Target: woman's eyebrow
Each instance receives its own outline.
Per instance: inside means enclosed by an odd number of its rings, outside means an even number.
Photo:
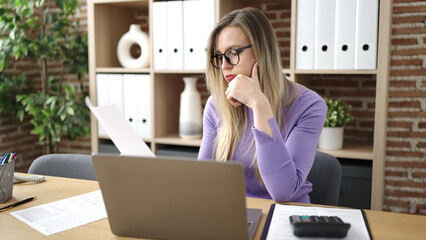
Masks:
[[[237,45],[232,45],[225,49],[225,51],[233,48],[239,48],[245,45],[243,44],[239,44]],[[216,49],[214,53],[216,53],[221,54],[222,52]]]

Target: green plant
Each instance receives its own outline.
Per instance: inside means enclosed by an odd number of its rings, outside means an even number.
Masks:
[[[25,79],[23,75],[17,77],[15,76],[8,76],[0,73],[0,123],[2,122],[2,118],[3,114],[11,114],[23,111],[24,106],[15,100],[15,96],[18,94],[26,94],[29,92],[27,79]],[[16,117],[20,118],[19,116]]]
[[[29,77],[24,74],[19,74],[18,79],[28,79],[32,84],[40,82],[40,86],[32,86],[37,90],[30,93],[22,92],[13,92],[17,102],[22,103],[21,107],[15,108],[18,118],[22,121],[25,113],[29,114],[32,118],[31,122],[35,128],[31,133],[39,135],[39,142],[45,146],[45,153],[57,151],[56,145],[61,141],[61,137],[72,139],[87,135],[90,131],[89,120],[90,112],[84,104],[84,98],[87,92],[82,83],[82,78],[87,74],[88,68],[87,34],[79,33],[79,21],[75,20],[76,11],[79,7],[78,0],[0,0],[0,74],[4,76],[3,79],[13,79],[4,72],[12,62],[29,59],[37,63],[39,67],[39,75]],[[73,78],[78,80],[81,91],[77,91],[71,80]]]
[[[343,102],[339,99],[333,100],[335,99],[325,98],[324,99],[327,106],[327,113],[324,125],[324,127],[343,127],[348,123],[349,123],[353,120],[353,116],[349,113],[351,106]]]

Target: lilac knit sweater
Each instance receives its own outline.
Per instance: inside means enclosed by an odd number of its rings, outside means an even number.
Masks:
[[[241,163],[245,167],[246,196],[251,197],[268,198],[278,202],[287,201],[309,203],[310,201],[308,193],[312,190],[312,183],[305,181],[312,166],[316,151],[318,140],[326,117],[326,105],[322,98],[314,92],[296,84],[298,95],[291,107],[286,107],[283,112],[282,132],[280,131],[275,118],[268,119],[274,138],[253,127],[253,114],[252,109],[248,108],[248,126],[241,140],[238,144],[232,161]],[[199,160],[209,160],[213,159],[214,140],[219,132],[220,124],[213,99],[210,97],[206,104],[203,119],[203,137],[198,157]],[[263,180],[263,184],[259,184],[254,166],[250,166],[255,152],[257,152],[259,170]],[[254,137],[253,149],[247,151]]]

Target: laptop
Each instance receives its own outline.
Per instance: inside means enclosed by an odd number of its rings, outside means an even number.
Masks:
[[[159,239],[252,239],[262,213],[262,209],[246,209],[244,174],[243,167],[236,163],[222,163],[210,161],[197,161],[184,159],[118,156],[114,155],[94,154],[93,161],[96,175],[100,185],[111,229],[114,234],[120,236]]]

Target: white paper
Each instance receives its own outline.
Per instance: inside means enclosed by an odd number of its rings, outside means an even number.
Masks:
[[[107,214],[100,189],[92,192],[65,199],[37,206],[9,213],[13,216],[40,232],[46,235],[46,236],[63,231],[106,218]]]
[[[103,127],[109,136],[122,155],[135,156],[156,157],[154,154],[145,143],[138,135],[136,131],[131,127],[124,117],[114,105],[110,105],[95,107],[91,102],[89,97],[86,97],[86,103],[99,122]]]
[[[318,240],[323,238],[301,238],[294,236],[292,226],[291,228],[289,217],[292,215],[311,215],[336,216],[340,217],[343,221],[351,224],[351,226],[346,237],[341,239],[361,240],[370,239],[367,228],[362,215],[361,210],[357,209],[328,208],[320,207],[315,207],[295,206],[276,204],[270,225],[267,237],[268,240],[275,239],[273,240],[286,239],[305,239],[303,240],[313,239]]]

